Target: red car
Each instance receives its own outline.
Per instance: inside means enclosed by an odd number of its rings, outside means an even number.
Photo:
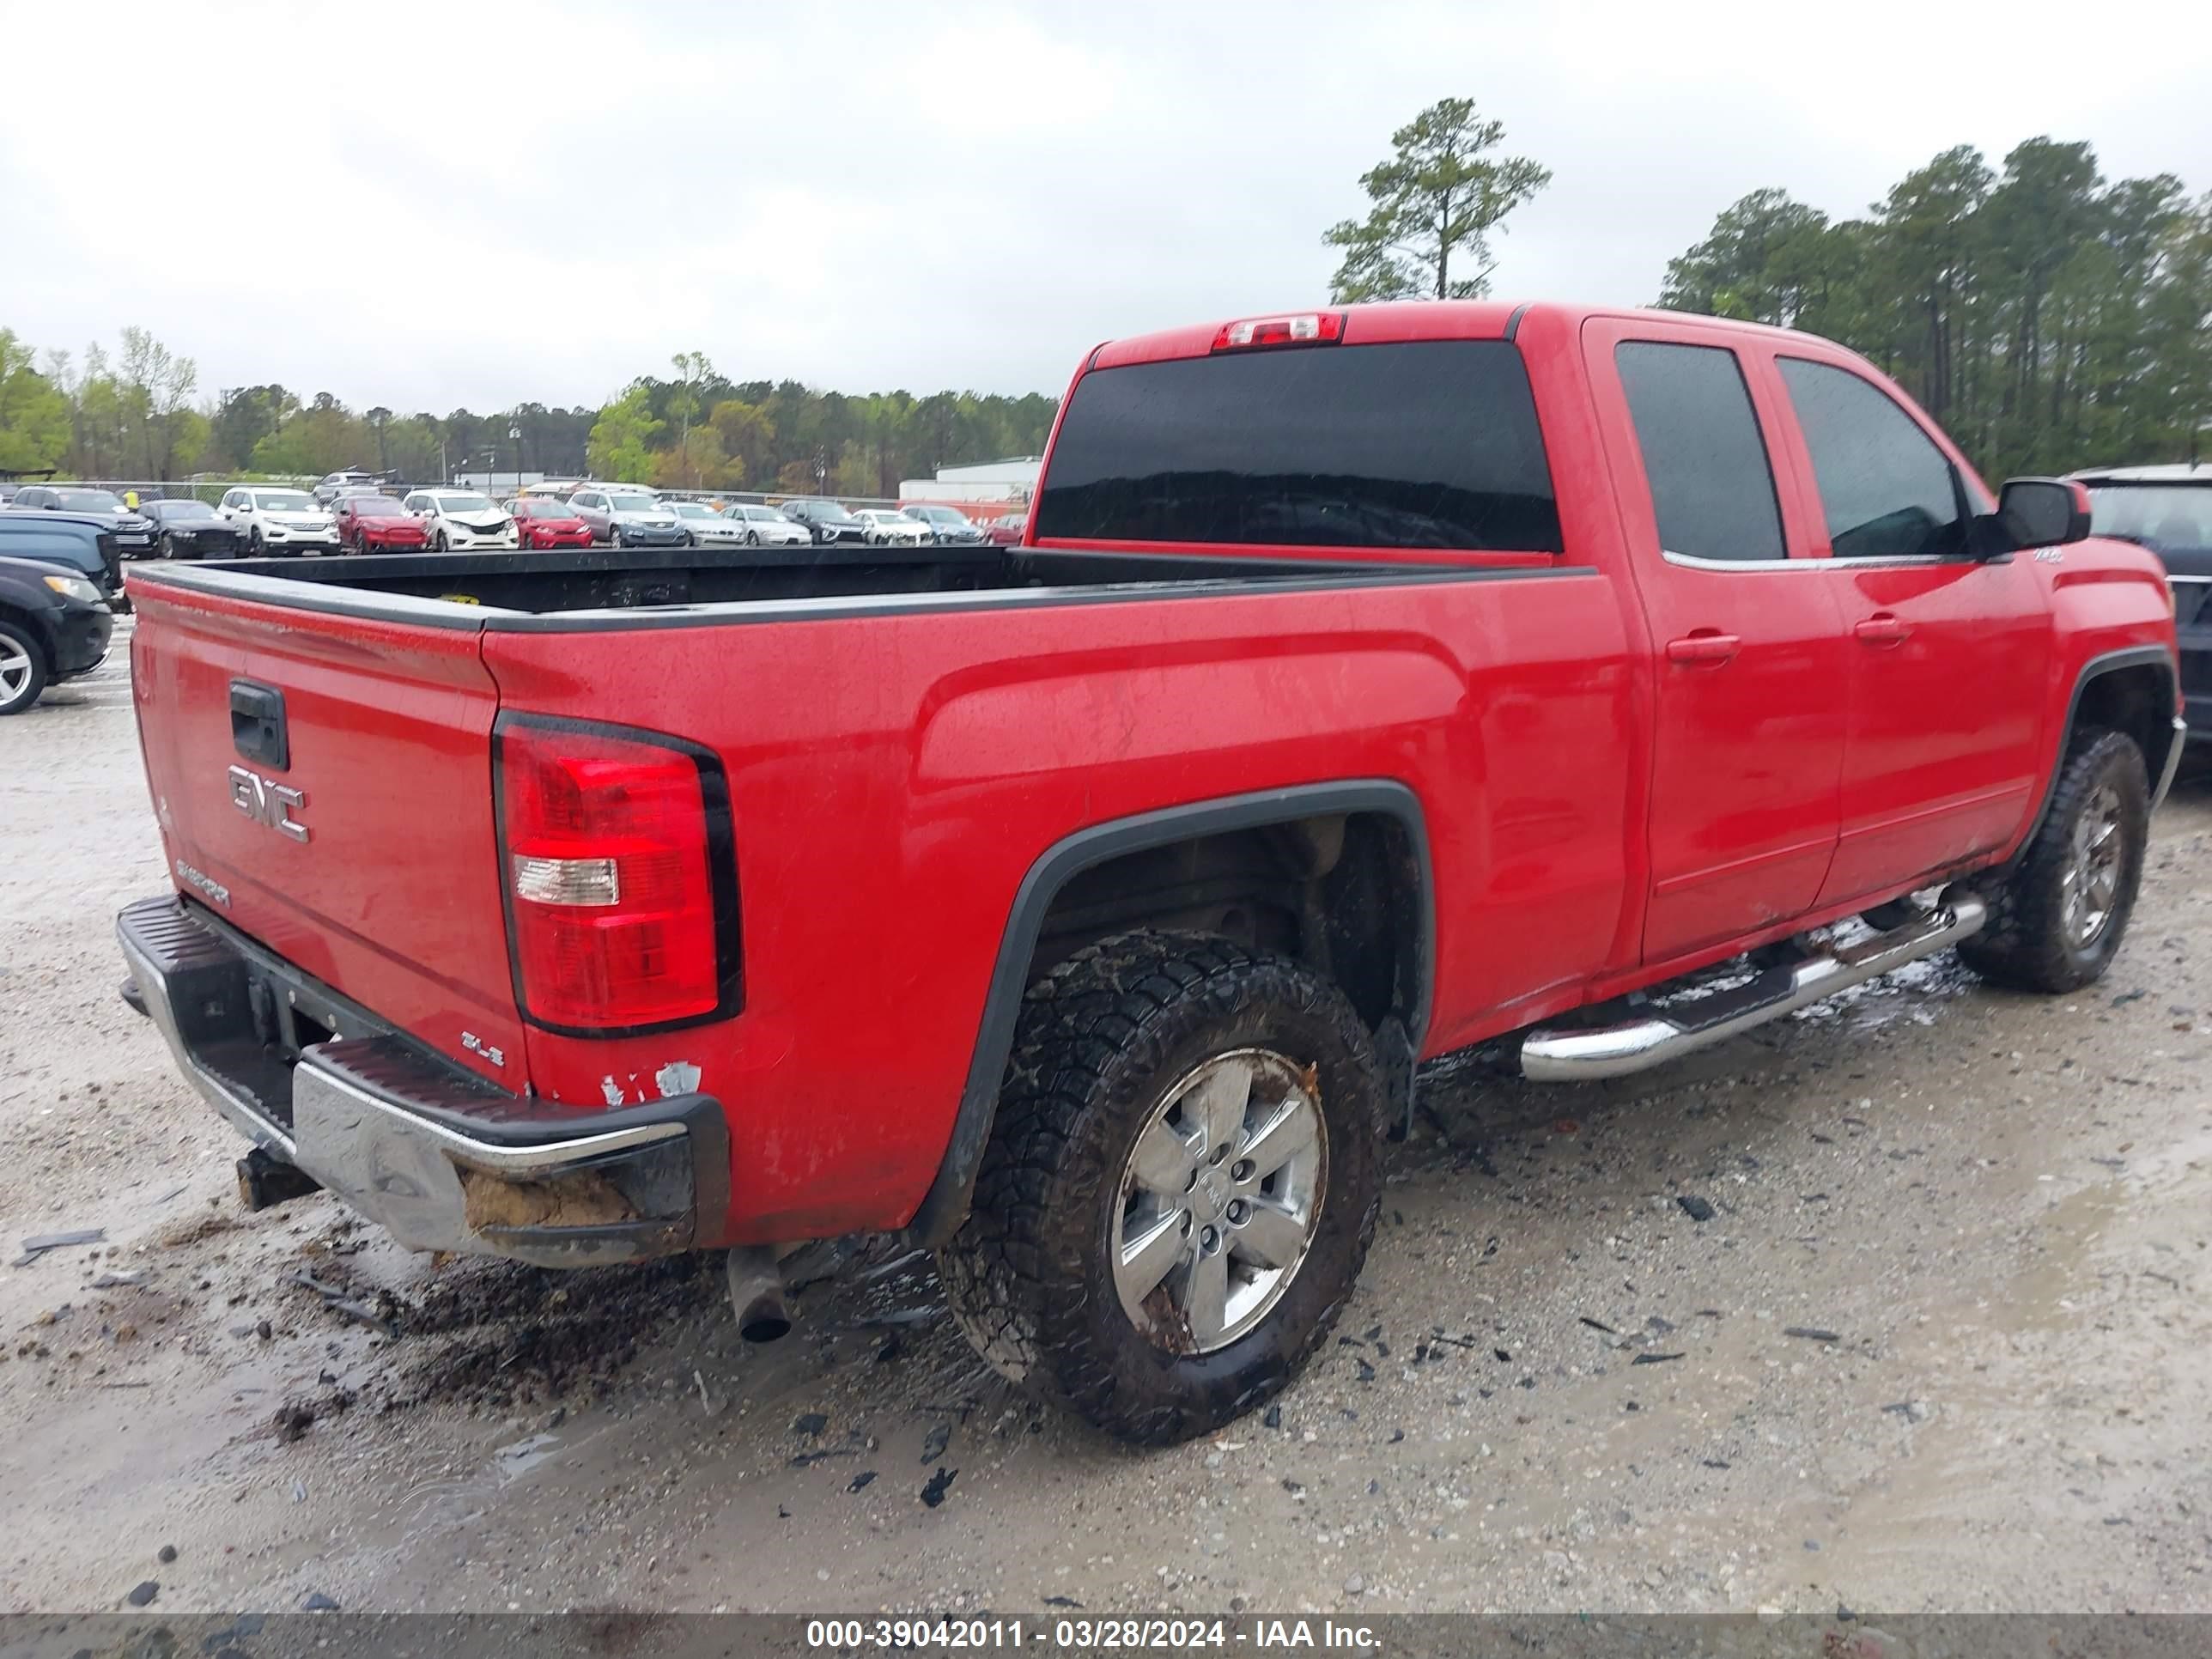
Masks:
[[[341,497],[332,507],[340,550],[358,554],[419,550],[427,547],[427,532],[422,523],[404,507],[398,499],[381,494],[362,494]]]
[[[592,528],[567,503],[556,498],[524,496],[510,500],[504,504],[516,523],[520,549],[551,549],[563,547],[589,547],[592,542]]]
[[[410,1246],[566,1266],[721,1249],[743,1334],[787,1330],[779,1261],[802,1241],[887,1232],[936,1250],[950,1310],[990,1364],[1117,1435],[1155,1443],[1204,1433],[1267,1401],[1327,1340],[1368,1254],[1417,1246],[1378,1229],[1383,1137],[1410,1120],[1419,1061],[1504,1038],[1533,1080],[1614,1079],[1667,1062],[1942,949],[1993,983],[2059,996],[2096,981],[2124,946],[2157,805],[2182,750],[2174,611],[2155,556],[2091,532],[2087,490],[2045,477],[1988,489],[1943,432],[1865,359],[1814,336],[1674,313],[1429,301],[1213,323],[1097,347],[1062,401],[1018,555],[886,560],[884,549],[734,550],[708,567],[647,551],[442,559],[434,585],[357,566],[295,575],[168,562],[134,568],[136,707],[168,878],[118,921],[132,988],[190,1082],[255,1146],[241,1184],[255,1205],[321,1186]],[[1925,1042],[1932,1112],[1991,1111],[2004,1082],[1972,999]],[[2133,974],[2179,987],[2156,932]],[[2089,1019],[2086,997],[2039,1018]]]
[[[1021,514],[1009,514],[988,520],[979,520],[978,525],[988,544],[998,546],[1018,546],[1023,539],[1027,526],[1027,516]]]

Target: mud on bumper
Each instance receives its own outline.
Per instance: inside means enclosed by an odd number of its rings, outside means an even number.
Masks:
[[[378,1018],[189,902],[173,896],[136,902],[118,914],[117,934],[134,981],[125,996],[158,1027],[185,1077],[252,1143],[307,1174],[410,1248],[495,1255],[547,1267],[575,1267],[641,1259],[720,1243],[728,1200],[728,1137],[720,1102],[701,1093],[673,1097],[646,1106],[580,1113],[505,1091],[422,1050]]]

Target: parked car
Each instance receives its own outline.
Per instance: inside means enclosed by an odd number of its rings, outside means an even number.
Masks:
[[[614,546],[673,546],[691,544],[691,536],[673,512],[653,493],[637,487],[589,485],[579,488],[570,498],[570,508],[591,527],[595,541],[604,541]]]
[[[242,485],[227,491],[218,506],[218,513],[245,537],[249,556],[296,556],[307,552],[325,553],[337,550],[337,544],[334,520],[307,491],[293,489]]]
[[[244,550],[245,540],[233,524],[221,516],[211,504],[188,497],[147,501],[140,510],[155,526],[154,555],[161,558],[203,559],[239,557]]]
[[[2212,744],[2212,465],[2175,464],[2095,469],[2073,475],[2089,489],[2094,532],[2133,542],[2157,555],[2166,570],[2173,599],[2189,738],[2196,744]]]
[[[808,528],[771,507],[755,503],[736,503],[724,508],[724,515],[741,526],[741,540],[747,545],[789,545],[811,544],[813,538]]]
[[[124,605],[120,555],[112,533],[101,520],[42,513],[0,513],[0,557],[41,562],[63,567],[94,583],[112,605]]]
[[[428,544],[428,530],[423,520],[410,511],[403,501],[375,490],[356,490],[341,494],[335,501],[333,517],[341,550],[356,554],[387,553],[422,550]]]
[[[982,545],[987,540],[981,529],[965,514],[952,507],[936,504],[911,504],[900,508],[902,514],[927,526],[933,541],[944,545]]]
[[[840,503],[819,498],[801,498],[781,502],[781,509],[786,517],[806,528],[813,542],[818,544],[838,543],[863,544],[866,539],[866,526]]]
[[[1864,359],[1815,337],[1682,313],[1446,301],[1244,319],[1102,345],[1083,359],[1042,463],[1021,569],[934,565],[875,582],[865,561],[763,561],[742,587],[701,592],[656,561],[455,559],[453,604],[343,569],[295,582],[167,563],[133,574],[149,602],[133,643],[141,744],[173,890],[126,908],[118,927],[135,990],[185,1073],[255,1146],[246,1188],[273,1201],[319,1184],[410,1246],[562,1266],[722,1249],[744,1334],[787,1330],[778,1248],[891,1231],[935,1250],[950,1310],[990,1364],[1112,1433],[1152,1443],[1201,1435],[1267,1403],[1325,1343],[1376,1235],[1382,1135],[1410,1117],[1419,1060],[1508,1038],[1532,1079],[1614,1079],[1664,1063],[1946,948],[1994,983],[2063,996],[2103,975],[2126,938],[2155,807],[2181,754],[2174,630],[2163,573],[2142,547],[2092,536],[2081,485],[2019,478],[1993,495],[1943,433]],[[1963,1002],[1952,1068],[1984,1063],[1999,1004]],[[2136,964],[2153,984],[2182,971],[2160,950]],[[1953,1082],[1933,1109],[1976,1109]]]
[[[56,512],[99,521],[112,534],[120,557],[135,558],[151,550],[155,532],[153,523],[109,490],[78,486],[31,485],[20,488],[9,510]]]
[[[376,475],[359,471],[342,471],[327,474],[313,486],[312,493],[319,505],[331,507],[340,496],[352,489],[362,489],[374,490],[380,488],[380,481]]]
[[[33,707],[46,687],[92,671],[105,658],[113,623],[112,614],[102,591],[82,575],[42,561],[0,556],[0,717],[20,714]]]
[[[893,509],[857,509],[853,515],[863,526],[862,539],[866,544],[918,547],[933,539],[928,526]]]
[[[416,490],[404,498],[404,508],[416,517],[427,532],[429,550],[434,552],[516,549],[520,542],[514,520],[484,495],[466,489],[434,488]]]
[[[1000,546],[1019,545],[1026,532],[1027,517],[1026,514],[1009,514],[990,520],[981,526],[985,540],[993,545]]]
[[[665,503],[690,534],[695,545],[708,547],[732,547],[743,544],[744,538],[743,526],[701,501],[681,501]]]
[[[591,526],[565,501],[555,496],[525,495],[507,501],[504,506],[515,520],[520,546],[526,549],[550,549],[566,546],[589,547],[593,540]]]

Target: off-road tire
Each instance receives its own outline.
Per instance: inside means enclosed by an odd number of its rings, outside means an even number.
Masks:
[[[2150,806],[2147,766],[2140,748],[2124,733],[2089,728],[2077,735],[2061,767],[2047,812],[2033,839],[2002,880],[1982,888],[1990,918],[1981,931],[1959,944],[1960,957],[1979,975],[1995,985],[2055,994],[2075,991],[2101,977],[2122,942],[2136,901],[2144,862]],[[2074,944],[2063,923],[2063,878],[2071,855],[2075,826],[2100,789],[2108,787],[2118,795],[2120,845],[2117,889],[2105,926],[2085,946]]]
[[[951,1310],[975,1347],[998,1371],[1117,1437],[1139,1444],[1171,1444],[1213,1430],[1255,1408],[1282,1389],[1325,1338],[1347,1300],[1371,1240],[1377,1214],[1383,1091],[1371,1040],[1337,987],[1302,963],[1214,937],[1143,931],[1121,935],[1082,951],[1033,986],[1025,998],[992,1133],[966,1218],[938,1256]],[[1173,1084],[1212,1057],[1258,1046],[1313,1069],[1327,1146],[1326,1174],[1312,1238],[1288,1285],[1259,1323],[1212,1352],[1173,1353],[1136,1328],[1117,1298],[1110,1259],[1121,1177],[1133,1142]]]
[[[0,643],[10,647],[9,656],[20,652],[28,659],[20,688],[11,694],[4,684],[0,684],[0,717],[19,714],[35,705],[48,682],[50,673],[44,647],[29,632],[12,623],[0,620]]]

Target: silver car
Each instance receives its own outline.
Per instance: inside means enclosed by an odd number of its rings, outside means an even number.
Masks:
[[[757,503],[736,503],[724,509],[723,516],[739,526],[740,538],[745,545],[811,545],[812,538],[806,527],[795,522],[774,507]]]
[[[689,501],[678,501],[663,503],[676,514],[683,527],[690,532],[696,544],[704,547],[732,547],[744,544],[744,527],[705,504]]]
[[[621,547],[690,545],[694,538],[681,520],[654,494],[642,486],[586,484],[579,487],[569,497],[570,508],[591,527],[594,540]]]

